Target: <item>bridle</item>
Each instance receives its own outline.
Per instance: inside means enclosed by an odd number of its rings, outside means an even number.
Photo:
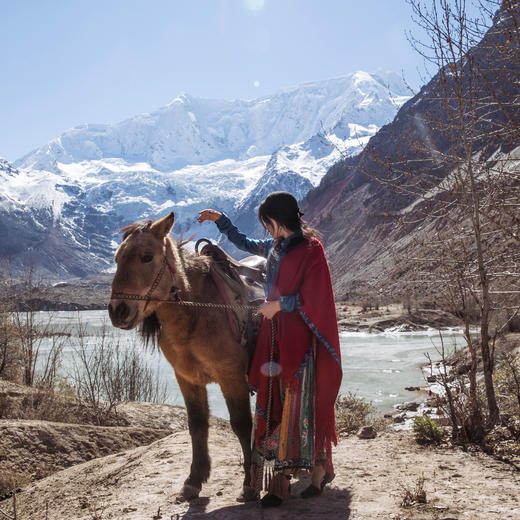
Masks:
[[[167,259],[167,252],[165,244],[163,258],[160,269],[145,296],[135,294],[121,293],[112,293],[110,299],[122,299],[133,300],[146,301],[144,309],[145,311],[151,301],[172,301],[170,300],[152,299],[152,295],[158,286],[167,267],[174,282],[176,271],[169,263]],[[176,296],[174,301],[178,301],[179,297],[177,293],[178,288],[172,285],[170,292]]]

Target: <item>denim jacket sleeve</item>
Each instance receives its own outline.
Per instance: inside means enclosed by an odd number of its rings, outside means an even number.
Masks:
[[[280,307],[282,312],[291,312],[295,309],[297,296],[296,294],[292,294],[294,295],[290,295],[280,296]]]
[[[216,222],[215,222],[220,232],[226,235],[231,242],[238,248],[255,255],[259,255],[267,258],[273,243],[273,239],[258,240],[249,238],[243,233],[238,230],[238,229],[224,213]]]

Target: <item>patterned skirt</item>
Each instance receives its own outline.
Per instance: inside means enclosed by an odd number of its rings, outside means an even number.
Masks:
[[[259,446],[253,446],[253,465],[262,465],[262,454],[265,454],[265,465],[273,467],[274,471],[282,471],[288,469],[305,469],[310,470],[314,467],[315,463],[326,459],[326,452],[321,446],[316,453],[315,438],[315,412],[315,347],[309,353],[299,372],[296,384],[285,388],[280,385],[280,394],[282,402],[282,413],[280,422],[274,428],[271,433],[262,439]]]

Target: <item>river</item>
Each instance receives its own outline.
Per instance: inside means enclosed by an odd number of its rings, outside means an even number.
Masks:
[[[351,392],[370,401],[381,411],[389,411],[398,403],[415,399],[419,394],[403,389],[407,387],[424,385],[425,381],[421,367],[427,361],[426,354],[430,354],[433,361],[440,359],[438,349],[441,343],[437,330],[422,332],[402,332],[390,331],[376,334],[347,332],[340,333],[340,337],[343,371],[343,379],[340,394]],[[73,345],[78,339],[78,330],[82,330],[83,344],[90,348],[97,343],[104,330],[114,342],[122,347],[141,344],[135,331],[123,331],[112,327],[105,311],[83,311],[65,312],[37,312],[37,321],[48,330],[70,333],[70,337],[63,338],[64,343],[62,372],[65,374],[69,372],[73,363],[75,351]],[[183,405],[183,399],[171,368],[160,352],[143,348],[143,358],[167,387],[169,404]],[[218,384],[212,384],[207,386],[211,414],[228,419],[228,413]],[[443,335],[445,346],[451,351],[455,345],[461,346],[463,342],[461,331],[444,331]],[[42,354],[49,350],[53,339],[44,339],[41,346]]]

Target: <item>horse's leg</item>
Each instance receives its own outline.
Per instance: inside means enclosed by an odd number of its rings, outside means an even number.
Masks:
[[[243,493],[236,499],[240,501],[248,501],[256,499],[256,491],[251,488],[251,477],[250,473],[251,463],[251,438],[252,422],[248,387],[244,377],[244,382],[236,381],[236,376],[231,380],[220,383],[221,389],[225,398],[230,417],[230,423],[233,430],[240,442],[243,454],[244,463],[243,465],[245,474],[243,484]]]
[[[207,393],[206,387],[192,384],[176,374],[176,378],[184,398],[187,410],[189,430],[192,443],[192,462],[189,477],[185,480],[181,496],[182,499],[189,500],[198,497],[202,487],[202,483],[207,481],[210,473],[211,463],[208,450],[209,411]]]

